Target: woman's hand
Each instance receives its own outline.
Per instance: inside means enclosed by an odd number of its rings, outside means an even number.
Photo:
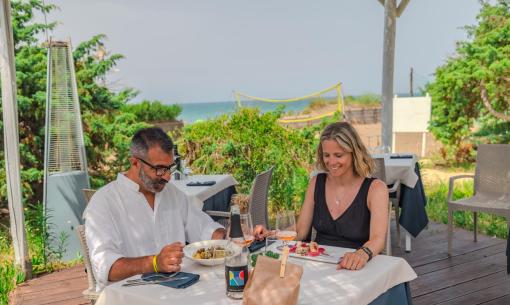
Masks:
[[[263,240],[266,236],[268,233],[268,231],[264,226],[260,225],[256,225],[254,229],[253,230],[253,235],[256,240]]]
[[[359,249],[357,251],[353,252],[349,252],[344,255],[341,259],[340,263],[337,266],[337,270],[341,269],[356,270],[363,268],[368,261],[369,257],[368,256],[363,250]]]

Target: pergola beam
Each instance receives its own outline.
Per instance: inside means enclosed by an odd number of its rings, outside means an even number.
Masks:
[[[396,31],[396,20],[403,12],[411,0],[401,0],[397,7],[397,0],[378,0],[385,8],[384,18],[383,58],[382,85],[382,98],[381,102],[382,106],[381,116],[382,130],[381,138],[383,147],[387,147],[393,151],[392,135],[393,135],[392,127],[393,123],[393,92],[394,70],[395,41]]]
[[[19,134],[18,133],[18,115],[16,93],[17,89],[16,80],[14,45],[11,17],[10,0],[1,0],[0,9],[0,62],[2,98],[4,146],[7,192],[10,220],[10,226],[15,258],[15,264],[21,268],[27,279],[31,278],[31,261],[29,257],[25,231],[20,176]]]

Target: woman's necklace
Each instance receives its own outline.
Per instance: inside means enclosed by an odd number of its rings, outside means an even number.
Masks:
[[[340,199],[336,193],[335,196],[335,204],[338,206],[340,206],[341,202]]]

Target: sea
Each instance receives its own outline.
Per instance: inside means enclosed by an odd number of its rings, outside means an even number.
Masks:
[[[178,104],[182,107],[182,111],[177,119],[181,120],[186,124],[190,124],[201,120],[205,120],[217,117],[223,114],[231,114],[235,112],[237,108],[236,102],[232,101],[227,101],[223,102],[214,102],[192,103],[184,103]],[[287,103],[273,103],[253,101],[242,101],[242,107],[252,107],[257,108],[263,113],[276,110],[283,105],[284,109],[284,112],[289,112],[296,113],[302,111],[310,102],[310,100],[304,100],[300,101]]]

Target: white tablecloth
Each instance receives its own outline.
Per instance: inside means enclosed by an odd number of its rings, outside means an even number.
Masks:
[[[190,201],[190,202],[195,204],[201,209],[202,209],[204,201],[214,195],[231,186],[239,184],[231,175],[194,175],[184,180],[171,180],[170,183],[174,184],[180,191],[184,192]],[[216,183],[211,186],[187,186],[186,184],[192,181],[198,181],[202,182],[207,181],[215,181]]]
[[[304,270],[298,304],[308,304],[312,305],[323,304],[349,305],[368,304],[389,289],[399,284],[410,281],[416,278],[416,274],[405,260],[401,258],[382,255],[378,255],[360,271],[336,270],[336,265],[295,258],[289,258],[290,262],[303,265]],[[235,304],[240,305],[243,301],[229,299],[225,294],[225,280],[219,276],[222,266],[212,267],[205,267],[185,258],[182,267],[183,271],[201,274],[199,282],[185,289],[174,289],[159,285],[148,285],[133,287],[121,287],[123,281],[107,286],[101,294],[96,305],[136,305],[140,304],[153,305],[187,305],[202,304],[206,305]],[[325,247],[327,252],[336,253],[348,250],[340,248]]]
[[[384,158],[385,164],[386,183],[389,185],[395,183],[395,181],[400,180],[400,184],[401,183],[413,189],[419,179],[415,172],[415,164],[417,160],[415,155],[413,155],[413,158],[393,158],[395,159],[390,158],[391,154],[373,154],[372,157],[375,158]]]

